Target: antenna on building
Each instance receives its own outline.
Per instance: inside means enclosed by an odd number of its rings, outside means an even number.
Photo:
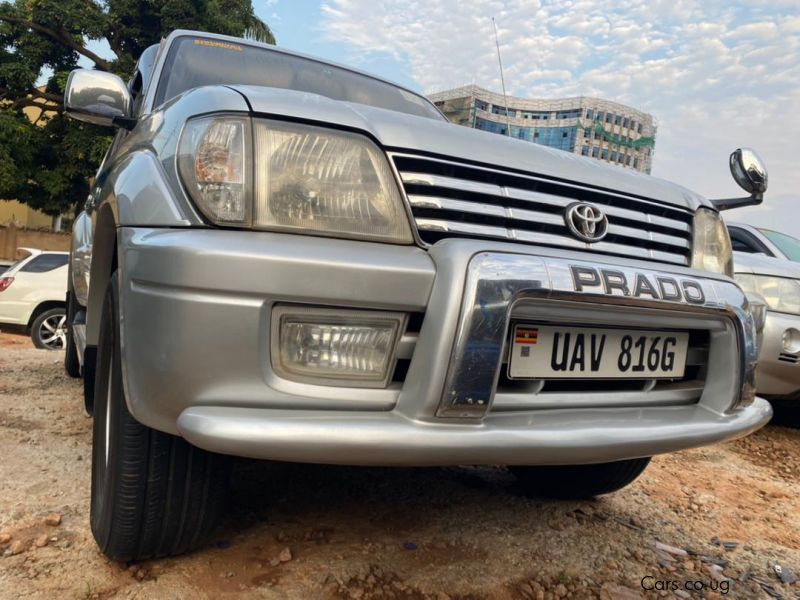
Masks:
[[[505,112],[507,128],[507,135],[511,137],[510,123],[508,111],[508,103],[504,78],[504,74],[497,31],[496,23],[494,17],[492,17],[492,21],[494,32],[499,66],[501,79],[502,88],[505,106]]]

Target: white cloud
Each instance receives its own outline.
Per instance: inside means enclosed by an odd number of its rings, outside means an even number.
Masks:
[[[615,0],[555,0],[545,3],[535,0],[445,0],[378,2],[374,0],[328,0],[323,4],[324,28],[331,39],[347,42],[354,49],[353,60],[370,53],[386,53],[409,64],[410,75],[425,91],[432,92],[473,82],[499,91],[500,84],[491,19],[496,17],[509,94],[531,97],[552,97],[581,94],[596,95],[624,102],[653,113],[660,120],[653,172],[710,196],[734,195],[738,192],[727,171],[727,156],[736,146],[749,145],[761,152],[770,170],[770,188],[763,208],[748,210],[800,236],[800,172],[797,162],[800,133],[800,6],[796,0],[634,0],[622,4]]]

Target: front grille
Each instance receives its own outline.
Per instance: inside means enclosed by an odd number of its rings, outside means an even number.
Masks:
[[[645,199],[539,176],[503,171],[433,158],[394,153],[392,159],[398,171],[408,198],[419,236],[423,243],[432,244],[444,238],[459,237],[492,239],[573,249],[685,265],[690,263],[692,214],[690,210],[676,208]],[[602,241],[588,244],[570,235],[563,217],[566,207],[577,201],[586,201],[598,206],[607,214],[609,221],[608,233]]]

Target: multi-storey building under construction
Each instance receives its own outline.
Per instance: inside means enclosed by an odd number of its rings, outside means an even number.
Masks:
[[[523,99],[495,93],[474,85],[470,85],[432,94],[428,96],[452,122],[545,145],[647,173],[651,170],[657,125],[652,115],[622,104],[602,99],[584,96],[560,99]]]

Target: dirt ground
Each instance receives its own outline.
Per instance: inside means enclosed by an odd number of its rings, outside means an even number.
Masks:
[[[800,583],[789,583],[800,570],[800,431],[770,426],[745,440],[656,458],[638,482],[619,493],[588,502],[555,502],[523,498],[506,470],[498,468],[372,469],[241,462],[236,471],[230,514],[209,547],[186,556],[129,565],[111,563],[98,552],[88,528],[91,422],[83,413],[80,384],[64,375],[61,354],[35,350],[24,336],[0,334],[0,598],[383,598],[645,598],[669,597],[800,598]]]

